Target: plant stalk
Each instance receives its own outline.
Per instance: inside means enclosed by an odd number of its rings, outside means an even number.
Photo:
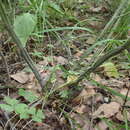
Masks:
[[[14,41],[17,45],[17,47],[18,47],[23,58],[30,68],[34,74],[40,85],[43,91],[43,87],[45,86],[45,82],[42,78],[40,74],[34,64],[26,49],[27,48],[24,48],[20,40],[17,36],[17,35],[14,31],[9,19],[7,15],[7,13],[5,9],[5,7],[2,1],[3,0],[0,0],[0,15],[3,22],[8,32]]]

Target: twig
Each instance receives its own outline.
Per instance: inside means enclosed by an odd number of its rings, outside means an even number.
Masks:
[[[6,130],[8,125],[9,124],[10,126],[9,122],[10,123],[12,119],[16,117],[16,113],[13,117],[9,118],[8,119],[4,127],[4,130]],[[11,127],[14,126],[13,123]]]
[[[16,130],[15,128],[13,129],[14,125],[11,121],[9,117],[8,113],[3,111],[4,115],[7,120],[8,124],[9,125],[11,130]],[[4,129],[6,129],[7,125],[6,126]]]

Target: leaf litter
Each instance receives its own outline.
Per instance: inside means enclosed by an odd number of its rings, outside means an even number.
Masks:
[[[112,120],[116,117],[116,122],[120,121],[124,122],[124,116],[122,112],[122,107],[124,100],[118,96],[112,94],[101,89],[94,85],[88,80],[85,80],[80,83],[83,89],[78,90],[78,86],[72,86],[72,88],[64,88],[59,91],[67,90],[68,91],[76,91],[76,94],[70,93],[71,97],[68,97],[71,99],[63,99],[56,93],[49,99],[44,108],[45,110],[45,120],[41,123],[32,123],[27,127],[31,130],[33,126],[36,130],[48,129],[52,130],[55,129],[64,129],[69,130],[73,129],[80,130],[80,129],[87,130],[96,130],[96,126],[97,127],[102,130],[107,130],[108,126],[106,122],[102,119],[104,118]],[[49,89],[54,88],[66,82],[67,80],[70,81],[76,78],[76,75],[74,74],[65,73],[65,70],[69,69],[73,69],[74,65],[72,64],[68,66],[70,59],[64,58],[68,56],[62,57],[67,53],[61,52],[59,53],[64,55],[52,56],[47,56],[42,60],[38,61],[37,67],[42,76],[46,81],[51,74],[51,69],[57,65],[61,65],[64,67],[60,70],[55,70],[54,72],[55,74],[51,81],[51,84],[49,85]],[[128,91],[129,83],[129,76],[130,75],[126,74],[129,70],[123,72],[126,77],[126,81],[124,81],[124,77],[120,73],[117,66],[112,62],[107,62],[97,69],[99,69],[98,74],[94,73],[91,74],[91,78],[104,85],[115,90],[121,94],[126,95]],[[10,75],[11,79],[16,81],[18,85],[17,84],[18,89],[20,83],[20,87],[25,89],[28,91],[32,92],[39,97],[41,96],[41,89],[39,85],[32,72],[26,72],[23,70],[18,70],[17,73]],[[104,27],[104,23],[101,18],[101,21],[95,20],[89,20],[88,26],[94,29],[100,30]],[[100,5],[96,7],[90,7],[88,11],[89,12],[97,14],[101,14],[105,12],[109,12],[108,8],[104,6]],[[81,50],[74,47],[76,53],[72,54],[77,61],[80,60],[82,55],[83,55],[86,48],[84,44]],[[84,40],[85,43],[88,46],[92,45],[95,41],[95,35]],[[17,92],[13,89],[9,89],[9,95],[14,97],[13,90],[15,94]],[[86,58],[87,62],[85,64],[90,61],[94,54],[91,54]],[[15,95],[16,98],[20,98],[23,102],[27,102],[18,95]],[[68,21],[64,24],[69,24],[73,25],[73,22]],[[125,105],[130,105],[130,101],[126,101]],[[127,110],[128,122],[129,120],[130,114]],[[1,115],[0,119],[2,120],[3,115],[1,110],[0,115]],[[79,30],[76,34],[85,33]],[[21,123],[18,128],[18,129],[22,127]],[[127,96],[130,97],[130,91]],[[6,88],[3,90],[7,92]],[[81,3],[85,3],[82,0]],[[77,68],[81,70],[81,67]],[[24,124],[27,121],[23,121]],[[40,105],[37,107],[40,107],[41,103]],[[0,125],[0,129],[2,128]],[[80,12],[77,13],[80,14]]]

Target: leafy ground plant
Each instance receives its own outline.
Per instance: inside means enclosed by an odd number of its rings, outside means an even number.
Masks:
[[[0,108],[4,110],[5,111],[12,113],[13,112],[18,115],[19,115],[20,119],[32,119],[34,121],[38,122],[42,122],[42,121],[45,117],[45,116],[42,111],[41,109],[36,109],[36,107],[29,107],[31,106],[24,104],[26,103],[21,103],[19,100],[8,97],[5,97],[4,100],[5,103],[4,104],[0,104]],[[37,100],[37,96],[36,98],[35,95],[32,93],[25,91],[21,89],[19,92],[19,94],[25,98],[25,99],[31,103]]]

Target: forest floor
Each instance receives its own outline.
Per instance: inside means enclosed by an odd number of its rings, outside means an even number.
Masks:
[[[74,27],[79,24],[80,26],[88,28],[90,30],[63,30],[57,32],[61,39],[61,40],[56,39],[51,33],[44,33],[44,43],[37,45],[34,37],[30,37],[28,41],[27,49],[31,57],[36,64],[37,69],[45,80],[49,78],[47,85],[43,93],[41,93],[41,89],[34,75],[30,70],[20,55],[15,43],[7,39],[10,39],[6,32],[0,33],[1,39],[1,47],[0,49],[3,55],[0,58],[0,104],[6,103],[6,105],[13,105],[8,103],[5,98],[7,96],[31,107],[33,106],[37,109],[43,110],[43,114],[44,118],[41,123],[36,122],[34,118],[30,117],[29,119],[20,119],[20,113],[12,112],[7,112],[0,108],[0,130],[6,129],[17,130],[109,130],[123,130],[130,125],[130,109],[129,111],[130,103],[130,94],[129,90],[130,84],[130,63],[124,53],[122,53],[108,60],[104,64],[97,68],[95,72],[91,73],[89,79],[85,78],[80,83],[70,87],[61,88],[60,90],[53,92],[57,87],[76,78],[83,70],[90,66],[102,55],[111,48],[111,44],[109,44],[110,47],[106,47],[107,45],[102,42],[98,44],[96,40],[99,36],[99,32],[103,32],[102,31],[113,15],[108,5],[103,3],[95,5],[89,3],[89,8],[84,8],[84,2],[82,2],[79,7],[73,9],[76,20],[67,19],[63,21],[54,21],[54,25],[62,27],[69,26]],[[77,20],[81,21],[77,24]],[[4,41],[8,41],[5,44]]]

